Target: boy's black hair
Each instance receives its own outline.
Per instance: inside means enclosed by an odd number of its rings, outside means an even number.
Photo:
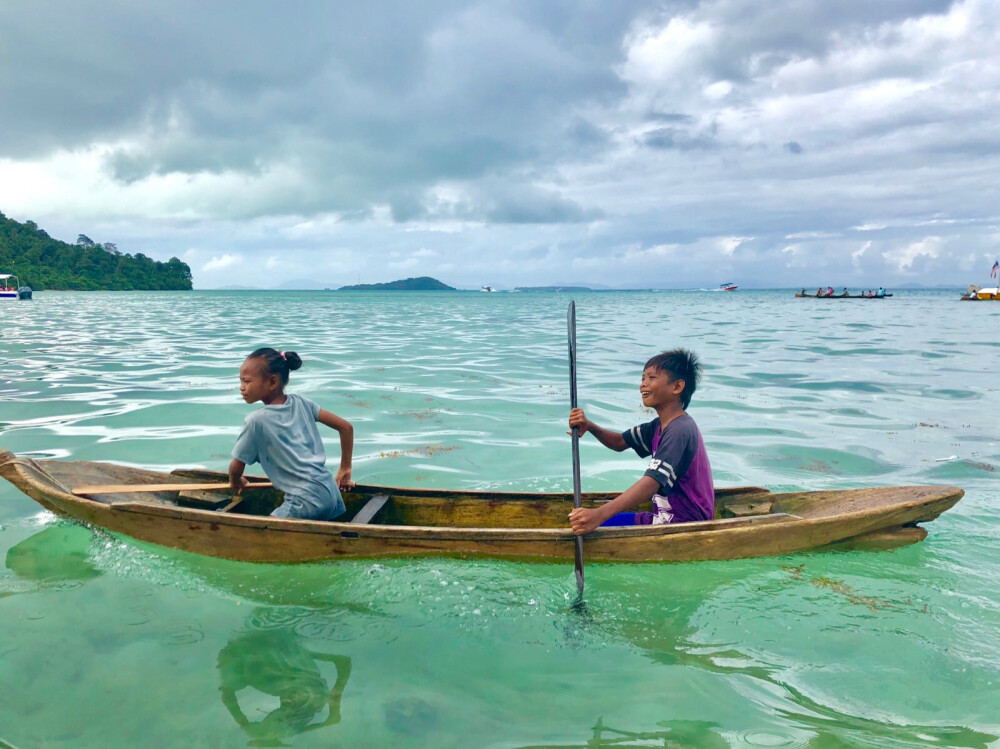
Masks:
[[[301,368],[303,362],[297,353],[292,351],[281,352],[272,348],[265,347],[254,350],[247,358],[260,358],[264,360],[265,371],[267,375],[278,374],[283,384],[287,384],[289,379],[289,372]]]
[[[685,381],[685,386],[680,395],[682,408],[686,410],[694,393],[697,388],[703,368],[698,356],[689,350],[679,348],[661,353],[649,359],[643,369],[655,368],[668,374],[673,382],[679,379]]]

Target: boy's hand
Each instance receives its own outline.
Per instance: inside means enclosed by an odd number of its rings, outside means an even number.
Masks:
[[[230,488],[238,495],[242,494],[243,490],[246,489],[249,483],[245,476],[242,475],[238,477],[230,480]]]
[[[590,423],[586,416],[582,408],[575,408],[571,410],[569,417],[569,422],[570,430],[575,427],[577,428],[580,436],[584,436],[590,427]]]
[[[570,524],[575,535],[581,535],[591,532],[600,526],[604,519],[598,509],[581,508],[574,508],[569,515]]]
[[[351,468],[341,468],[337,473],[335,479],[337,485],[343,492],[354,488],[355,484],[351,478]]]

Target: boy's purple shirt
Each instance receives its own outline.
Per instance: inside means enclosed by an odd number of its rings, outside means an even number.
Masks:
[[[685,413],[670,422],[661,434],[659,418],[636,426],[622,433],[626,443],[641,457],[653,456],[645,475],[657,481],[661,488],[660,494],[667,497],[674,516],[672,522],[686,522],[714,519],[714,486],[710,465],[702,436],[692,417]]]

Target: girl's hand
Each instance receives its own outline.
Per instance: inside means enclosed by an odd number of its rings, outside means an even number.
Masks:
[[[351,468],[341,468],[337,473],[335,478],[337,485],[343,492],[354,488],[355,484],[351,478]]]

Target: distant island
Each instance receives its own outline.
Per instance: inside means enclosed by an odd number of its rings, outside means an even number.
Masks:
[[[455,290],[455,288],[447,285],[434,278],[424,276],[416,278],[411,278],[385,283],[352,285],[340,287],[339,291],[388,291],[397,290],[420,291],[438,291]]]
[[[591,288],[583,286],[535,286],[531,287],[515,287],[515,291],[524,292],[572,292],[591,291]]]
[[[0,214],[0,272],[17,274],[20,284],[36,290],[192,290],[192,279],[190,267],[175,257],[166,262],[156,261],[139,252],[134,255],[120,252],[113,242],[98,244],[85,235],[80,234],[75,245],[53,239],[33,221],[19,222]]]

